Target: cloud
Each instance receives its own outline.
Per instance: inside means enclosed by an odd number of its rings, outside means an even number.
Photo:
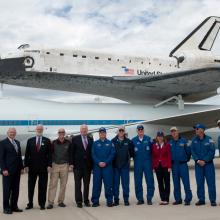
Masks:
[[[152,55],[167,56],[172,48],[179,42],[206,17],[215,14],[220,15],[220,9],[218,6],[219,0],[187,1],[179,1],[169,0],[165,1],[143,0],[121,0],[117,1],[105,0],[83,0],[79,1],[59,0],[55,1],[49,0],[10,0],[0,2],[0,8],[1,18],[0,23],[1,27],[0,32],[0,37],[1,43],[0,48],[0,52],[6,52],[9,50],[17,48],[18,44],[27,43],[41,47],[46,47],[85,48],[122,54],[143,55],[141,56]]]

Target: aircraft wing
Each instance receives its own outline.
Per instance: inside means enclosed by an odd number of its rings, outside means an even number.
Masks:
[[[158,120],[141,121],[124,124],[125,127],[136,126],[137,124],[150,125],[158,125],[158,129],[160,129],[160,126],[167,126],[169,127],[176,126],[180,128],[182,127],[189,128],[187,134],[187,135],[191,135],[193,132],[193,126],[198,123],[200,123],[204,124],[207,128],[211,128],[216,127],[216,124],[220,117],[220,106],[214,106],[205,111],[201,111],[190,113],[185,114],[181,114],[177,116],[166,118],[156,119]],[[111,126],[105,127],[107,131],[115,130],[120,126],[118,125],[113,125]],[[77,131],[75,132],[67,132],[67,136],[72,137],[70,136],[75,136],[81,134]],[[99,128],[94,128],[96,129],[89,129],[88,133],[93,134],[97,132],[98,132]]]
[[[144,124],[163,125],[182,127],[191,127],[193,131],[193,126],[198,123],[202,123],[203,124],[208,128],[216,127],[218,121],[220,117],[220,106],[213,106],[213,108],[206,111],[203,111],[185,114],[177,116],[150,121],[145,121]]]

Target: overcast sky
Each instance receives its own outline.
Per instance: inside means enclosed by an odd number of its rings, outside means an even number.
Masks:
[[[200,23],[207,17],[213,15],[220,16],[220,0],[133,0],[76,0],[72,1],[68,0],[0,0],[0,55],[15,50],[20,44],[27,43],[36,47],[43,48],[64,48],[85,49],[111,53],[144,56],[159,56],[168,57],[169,52],[195,28]],[[61,101],[86,100],[88,96],[78,94],[58,92],[33,89],[25,89],[9,86],[5,86],[4,95],[20,95]],[[213,102],[220,101],[219,97],[215,97]]]

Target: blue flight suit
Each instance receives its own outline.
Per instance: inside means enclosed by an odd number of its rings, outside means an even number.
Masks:
[[[117,135],[116,137],[112,139],[112,143],[114,144],[116,152],[116,154],[115,158],[113,162],[114,174],[114,182],[113,180],[114,185],[113,187],[114,201],[117,202],[119,201],[119,192],[120,180],[121,180],[123,192],[123,198],[125,202],[128,202],[129,198],[129,193],[130,177],[129,173],[130,169],[130,158],[133,157],[133,142],[129,139],[125,137],[123,140],[120,140]]]
[[[93,143],[92,150],[92,157],[94,162],[93,171],[93,183],[92,200],[93,204],[99,204],[99,200],[101,192],[102,184],[102,180],[104,183],[105,191],[105,195],[107,202],[107,204],[112,204],[113,200],[113,171],[112,162],[115,156],[115,148],[111,141],[107,139],[103,141],[99,139]],[[102,168],[99,165],[100,162],[104,162],[107,164],[106,167]]]
[[[144,135],[143,140],[141,141],[138,136],[134,137],[132,141],[134,145],[134,171],[135,191],[136,197],[138,201],[144,201],[143,194],[143,188],[142,184],[143,174],[145,175],[145,179],[147,186],[147,201],[151,201],[153,197],[155,188],[154,185],[154,180],[152,166],[152,154],[151,150],[152,144],[150,136]]]
[[[197,136],[193,138],[191,146],[192,156],[196,163],[195,164],[195,171],[197,186],[197,195],[199,199],[199,201],[205,202],[205,190],[204,188],[205,178],[207,183],[208,187],[209,198],[211,202],[215,202],[216,200],[216,186],[215,173],[215,169],[213,161],[215,154],[215,146],[213,141],[210,136],[205,135],[203,139],[201,139]],[[200,166],[196,161],[201,160],[205,161],[205,165],[204,166]]]
[[[187,163],[191,156],[191,149],[186,139],[180,137],[178,140],[171,139],[170,141],[171,149],[172,169],[172,173],[174,188],[174,195],[175,201],[180,202],[182,202],[181,191],[181,185],[180,181],[181,179],[184,187],[185,195],[185,202],[190,203],[192,199],[192,192],[190,186],[189,171]]]

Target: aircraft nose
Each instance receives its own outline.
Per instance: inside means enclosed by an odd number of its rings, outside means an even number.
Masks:
[[[9,58],[1,59],[0,57],[0,74],[6,74],[16,72],[25,71],[25,67],[24,62],[25,58],[24,57],[21,57],[17,58]]]

